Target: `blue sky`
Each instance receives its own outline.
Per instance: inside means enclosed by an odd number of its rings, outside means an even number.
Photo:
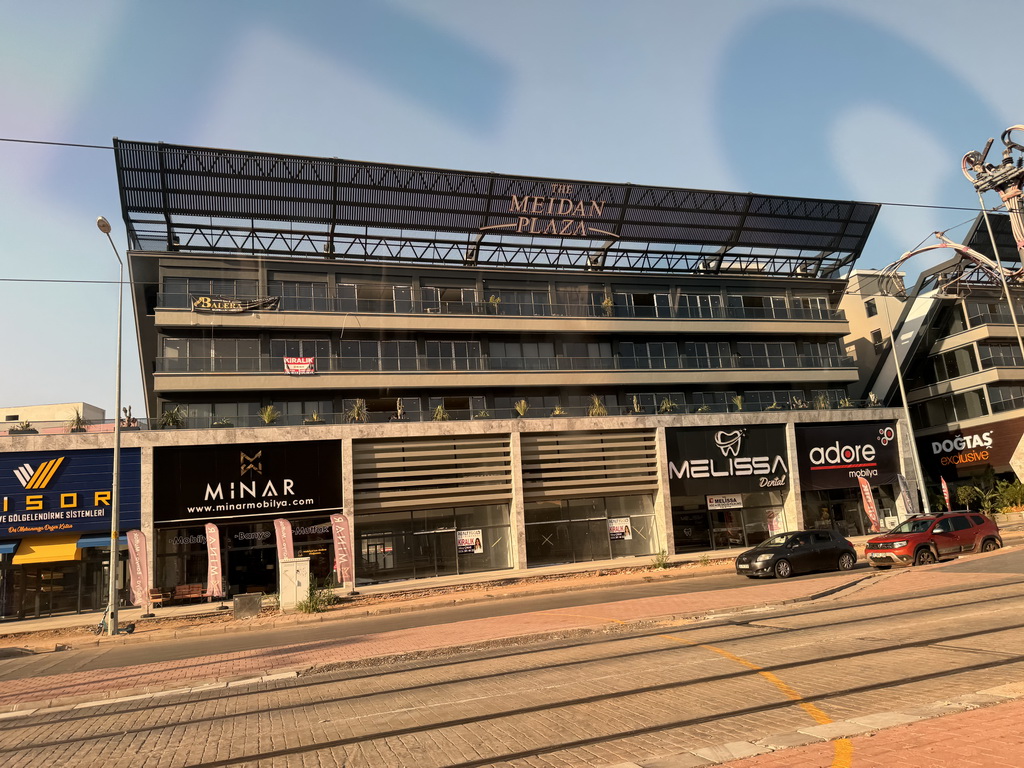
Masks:
[[[689,0],[523,0],[513,3],[467,0],[238,1],[178,0],[173,5],[127,0],[0,2],[0,137],[108,145],[112,137],[545,176],[934,206],[977,207],[977,197],[958,169],[961,156],[1012,124],[1024,122],[1024,103],[1016,66],[1000,66],[983,41],[1016,19],[1017,6],[1005,0],[976,5],[905,0],[697,2]],[[100,214],[111,220],[119,249],[126,247],[111,152],[0,142],[0,250],[1,406],[83,400],[113,410],[117,263],[93,221]],[[930,235],[972,219],[972,211],[885,206],[860,266],[881,267]],[[126,315],[124,401],[142,412],[142,391],[130,312]]]

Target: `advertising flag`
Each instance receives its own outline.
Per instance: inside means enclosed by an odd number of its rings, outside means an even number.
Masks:
[[[900,493],[903,498],[905,508],[908,515],[913,515],[917,513],[917,507],[907,481],[904,475],[898,473],[897,477]]]
[[[129,555],[129,566],[131,597],[132,604],[136,606],[146,605],[148,613],[150,585],[149,579],[147,543],[144,533],[140,530],[129,530],[127,536]]]
[[[291,522],[283,518],[274,519],[274,524],[276,536],[277,552],[279,560],[294,558],[293,538]]]
[[[947,484],[944,478],[940,478],[941,484],[942,492],[946,505],[948,511],[952,511],[950,495],[949,489]]]
[[[204,596],[211,597],[224,597],[221,551],[219,532],[217,525],[212,523],[207,523],[205,528],[208,557],[207,589]]]
[[[874,501],[870,484],[865,478],[861,477],[857,479],[860,487],[865,512],[870,520],[872,532],[876,532],[879,530],[877,509]]]
[[[351,589],[355,587],[354,561],[352,556],[351,535],[347,516],[343,513],[339,513],[330,516],[335,552],[335,574],[338,584],[347,584]]]

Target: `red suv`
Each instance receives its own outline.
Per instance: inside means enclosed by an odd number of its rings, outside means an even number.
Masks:
[[[871,566],[882,569],[898,566],[922,565],[967,552],[988,552],[1003,546],[997,524],[986,516],[976,513],[955,512],[943,514],[914,516],[896,527],[886,534],[870,539],[865,546],[866,559]]]

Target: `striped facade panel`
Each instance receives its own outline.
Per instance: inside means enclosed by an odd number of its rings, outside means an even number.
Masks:
[[[657,473],[656,434],[654,430],[626,430],[611,432],[575,432],[522,434],[522,449],[523,499],[528,502],[533,500],[656,493],[658,488]]]
[[[459,435],[448,437],[353,441],[353,465],[354,503],[356,513],[511,503],[512,488],[509,435]]]

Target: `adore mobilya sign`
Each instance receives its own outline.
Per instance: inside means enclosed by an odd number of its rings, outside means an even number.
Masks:
[[[0,536],[9,537],[83,533],[110,530],[111,520],[113,451],[105,449],[57,452],[0,453]],[[121,453],[119,511],[119,521],[122,530],[139,527],[140,521],[140,448],[122,448]]]
[[[899,472],[899,454],[895,426],[892,422],[844,423],[807,426],[796,425],[796,443],[799,460],[800,484],[803,490],[823,490],[858,486],[861,477],[873,485],[896,483]]]
[[[291,443],[247,443],[222,445],[154,448],[154,519],[158,522],[186,522],[288,514],[338,508],[342,506],[340,460],[340,441],[312,441]]]
[[[673,496],[700,496],[741,492],[753,492],[782,488],[787,485],[789,472],[786,462],[785,431],[780,427],[744,427],[732,429],[715,428],[705,429],[667,428],[666,434],[669,462],[669,482]]]

